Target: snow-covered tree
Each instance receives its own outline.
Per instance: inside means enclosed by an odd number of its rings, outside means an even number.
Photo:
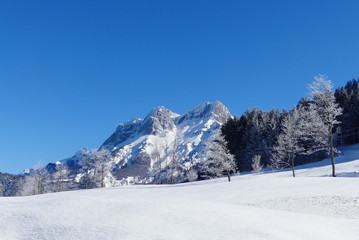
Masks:
[[[93,152],[92,155],[96,172],[95,178],[96,178],[95,182],[98,183],[99,181],[101,188],[105,187],[105,178],[110,172],[111,168],[111,164],[110,162],[112,158],[111,157],[111,153],[105,148],[100,148],[102,149]]]
[[[318,113],[327,128],[327,132],[329,151],[330,156],[332,165],[332,176],[335,177],[335,163],[334,156],[333,133],[333,129],[334,125],[338,124],[337,117],[342,114],[342,110],[336,102],[333,90],[333,83],[328,79],[326,75],[321,74],[314,77],[313,83],[308,86],[309,91],[312,98],[313,102],[312,106]]]
[[[157,176],[157,183],[160,184],[162,183],[162,153],[161,149],[162,147],[159,143],[155,143],[154,146],[152,154],[152,158],[156,161],[157,165],[157,168],[155,169],[155,173]]]
[[[201,172],[206,172],[210,176],[222,176],[223,174],[227,175],[229,182],[230,180],[230,174],[236,171],[236,165],[234,161],[234,157],[229,151],[227,147],[227,141],[225,140],[223,135],[219,132],[215,137],[213,141],[209,142],[207,146],[207,155],[205,161],[201,167]]]
[[[256,173],[257,174],[262,172],[263,165],[261,163],[261,155],[255,155],[252,159],[252,169],[253,173]]]
[[[93,188],[94,186],[95,178],[94,180],[95,172],[94,166],[95,160],[94,162],[95,159],[93,155],[93,152],[88,150],[89,149],[82,149],[80,150],[81,154],[78,154],[82,156],[80,161],[78,163],[81,167],[81,169],[83,173],[82,179],[83,183],[85,189]]]
[[[56,184],[56,190],[54,190],[58,192],[66,190],[65,183],[66,183],[68,179],[69,170],[66,164],[61,162],[58,162],[56,165],[56,172],[52,174]]]
[[[299,105],[300,109],[300,122],[299,127],[301,128],[302,134],[300,138],[299,143],[303,148],[302,155],[313,155],[314,153],[321,152],[326,150],[328,145],[327,140],[327,129],[324,123],[316,110],[312,106],[312,102],[309,101],[305,102],[304,101]]]
[[[188,181],[191,182],[196,181],[198,179],[198,175],[196,170],[192,168],[186,173],[187,177],[186,175]]]
[[[168,142],[166,139],[162,142],[162,146],[164,154],[163,153],[164,157],[164,161],[165,165],[164,174],[165,183],[168,184],[169,182],[169,160],[170,162],[169,151],[170,147]]]
[[[98,150],[96,149],[92,150],[82,149],[80,153],[81,159],[78,163],[81,167],[83,174],[82,179],[85,189],[97,187],[105,187],[105,177],[110,173],[111,167],[111,162],[110,162],[112,158],[110,153],[107,149],[103,148]]]
[[[173,184],[175,183],[175,174],[182,170],[182,168],[180,164],[180,160],[179,147],[178,143],[179,139],[177,135],[176,135],[173,143],[172,150],[170,158],[169,168],[170,176],[170,183]]]
[[[21,194],[19,195],[33,195],[46,193],[49,189],[49,182],[50,182],[48,173],[45,168],[41,162],[40,162],[35,165],[34,169],[31,170],[28,175],[25,176],[24,182],[22,186]]]
[[[277,143],[272,152],[272,166],[276,168],[292,167],[293,177],[295,177],[295,173],[294,169],[295,163],[295,159],[299,156],[311,155],[324,150],[327,146],[326,135],[327,134],[325,126],[322,120],[315,109],[314,110],[309,101],[303,99],[298,106],[293,109],[290,113],[284,116],[281,126],[281,131],[277,139]]]
[[[31,175],[28,175],[24,177],[24,181],[22,185],[20,194],[18,195],[24,196],[33,195],[37,194],[37,186],[35,177]]]
[[[282,124],[282,131],[279,135],[277,141],[277,146],[275,147],[275,151],[272,157],[273,164],[275,168],[291,167],[292,171],[293,177],[295,177],[294,164],[294,160],[297,154],[304,150],[299,144],[299,140],[303,133],[302,130],[300,118],[300,114],[301,108],[295,107],[291,113],[287,115]]]
[[[34,168],[35,169],[34,174],[35,179],[36,183],[36,194],[42,194],[46,192],[46,187],[47,187],[49,182],[49,178],[48,173],[42,162],[40,162],[36,164]]]

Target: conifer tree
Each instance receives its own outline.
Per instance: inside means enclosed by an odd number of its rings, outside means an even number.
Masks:
[[[224,174],[228,176],[228,181],[230,181],[230,174],[236,170],[236,166],[234,161],[234,157],[229,151],[227,147],[227,142],[219,131],[215,137],[213,141],[209,142],[207,146],[207,154],[206,159],[204,163],[201,168],[201,171],[205,172],[209,175],[213,177],[214,176],[216,177],[221,176]]]

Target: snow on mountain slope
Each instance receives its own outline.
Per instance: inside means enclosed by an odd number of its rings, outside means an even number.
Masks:
[[[97,239],[229,239],[243,239],[260,240],[267,239],[300,240],[336,239],[357,240],[359,235],[359,178],[337,177],[338,178],[326,177],[330,172],[330,166],[324,160],[314,167],[309,165],[298,170],[298,177],[292,178],[289,170],[257,175],[250,174],[233,177],[231,183],[224,178],[199,182],[171,185],[136,185],[123,187],[75,191],[14,198],[0,198],[0,225],[1,239],[11,240],[16,239]],[[358,146],[345,148],[345,154],[337,163],[338,174],[359,172],[359,160],[351,160],[359,155]]]
[[[173,151],[178,151],[180,164],[187,169],[200,161],[205,149],[205,144],[210,138],[220,127],[224,123],[232,116],[226,107],[220,102],[211,103],[207,102],[199,105],[192,110],[182,115],[176,114],[161,106],[153,110],[143,119],[134,119],[128,122],[119,125],[115,132],[105,141],[101,147],[109,150],[115,156],[113,169],[117,179],[125,178],[132,176],[139,176],[141,179],[155,176],[154,169],[158,164],[158,160],[153,156],[156,149],[160,151],[162,169],[165,169],[169,164]]]

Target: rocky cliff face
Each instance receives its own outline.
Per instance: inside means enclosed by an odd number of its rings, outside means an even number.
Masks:
[[[204,103],[199,105],[192,110],[182,115],[174,113],[163,107],[159,107],[153,110],[143,119],[135,119],[119,125],[114,133],[105,141],[101,147],[109,150],[114,155],[113,170],[117,179],[125,178],[133,176],[137,176],[141,179],[154,177],[156,169],[161,161],[161,168],[166,169],[169,165],[172,156],[175,150],[178,155],[179,161],[182,167],[187,169],[201,161],[205,152],[205,144],[218,130],[223,123],[233,116],[222,103],[217,101],[213,103]],[[160,159],[154,156],[156,152],[160,154]]]

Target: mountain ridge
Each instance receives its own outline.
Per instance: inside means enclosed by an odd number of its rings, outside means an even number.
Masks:
[[[106,149],[112,153],[114,157],[115,167],[117,174],[117,178],[125,178],[136,172],[140,178],[153,177],[154,165],[159,164],[154,161],[152,156],[156,145],[161,144],[167,145],[170,153],[162,151],[161,156],[169,155],[174,151],[172,146],[176,140],[180,154],[180,162],[182,166],[188,169],[198,162],[203,158],[205,143],[220,127],[226,120],[232,117],[228,109],[219,101],[212,102],[208,102],[198,105],[193,109],[181,115],[173,112],[161,106],[154,109],[143,119],[136,118],[119,125],[111,136],[101,145],[100,149]],[[162,163],[164,168],[168,167],[168,159],[163,157],[162,161],[167,163]]]
[[[115,130],[103,143],[97,150],[81,149],[72,156],[36,169],[26,169],[18,175],[4,174],[0,175],[0,189],[5,196],[24,195],[29,195],[43,192],[35,188],[37,179],[46,170],[46,180],[42,177],[44,181],[48,181],[46,192],[50,191],[73,190],[85,188],[92,188],[101,185],[105,187],[120,186],[135,183],[169,183],[169,174],[171,170],[171,183],[191,181],[188,174],[206,159],[206,145],[228,119],[233,117],[227,108],[219,101],[202,103],[184,114],[177,114],[162,106],[153,109],[143,118],[134,118],[118,125]],[[99,167],[102,160],[98,156],[104,150],[109,156],[103,166]],[[101,180],[99,180],[101,168],[108,169]],[[175,158],[177,164],[173,165]],[[92,176],[90,183],[88,177]]]

